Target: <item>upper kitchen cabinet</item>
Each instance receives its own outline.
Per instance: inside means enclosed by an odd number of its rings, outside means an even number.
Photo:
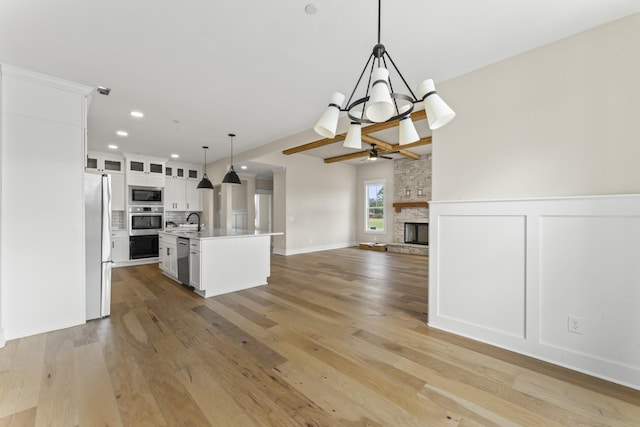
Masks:
[[[86,163],[86,171],[91,172],[107,173],[111,174],[120,173],[120,174],[124,173],[124,157],[114,153],[106,153],[89,151],[87,154]]]
[[[144,156],[125,154],[126,164],[126,171],[127,185],[134,186],[165,187],[165,169],[166,159],[155,158]]]
[[[165,200],[165,210],[172,211],[202,211],[202,196],[197,187],[199,180],[199,172],[196,166],[170,162],[167,163],[165,172],[166,178],[166,183],[164,196]]]

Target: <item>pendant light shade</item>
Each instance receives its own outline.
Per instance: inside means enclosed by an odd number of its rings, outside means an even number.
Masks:
[[[399,120],[399,145],[403,145],[408,144],[419,141],[420,139],[410,115],[409,115]]]
[[[335,91],[331,96],[329,105],[314,127],[314,129],[317,133],[326,138],[334,138],[336,133],[337,126],[340,112],[340,106],[346,97],[343,94]]]
[[[233,138],[237,135],[229,133],[228,135],[231,141],[230,143],[231,147],[231,165],[229,170],[223,178],[222,183],[235,184],[241,184],[240,178],[237,174],[234,169],[233,162]]]
[[[375,69],[371,75],[372,84],[371,89],[371,93],[368,104],[365,111],[366,116],[372,121],[377,123],[384,122],[390,119],[393,115],[395,107],[392,101],[389,80],[389,73],[387,69],[381,67]]]
[[[203,173],[203,177],[197,186],[197,189],[209,189],[213,190],[213,186],[211,182],[208,178],[206,171],[206,151],[208,148],[208,146],[204,146],[202,147],[205,151],[205,160]]]
[[[454,118],[456,114],[440,97],[435,90],[434,82],[430,79],[427,79],[420,84],[417,90],[418,96],[422,98],[429,125],[429,127],[433,130],[437,129],[447,124]]]
[[[346,148],[358,149],[362,149],[361,128],[361,124],[356,122],[352,122],[349,129],[345,140],[342,146]]]

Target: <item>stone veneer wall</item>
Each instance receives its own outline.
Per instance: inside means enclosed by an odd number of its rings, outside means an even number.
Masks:
[[[432,157],[429,153],[419,160],[401,159],[394,160],[394,185],[393,202],[417,202],[430,201],[431,195]],[[389,251],[394,252],[428,255],[428,246],[404,243],[404,222],[429,223],[429,208],[403,208],[400,213],[393,210],[393,242],[387,245]]]

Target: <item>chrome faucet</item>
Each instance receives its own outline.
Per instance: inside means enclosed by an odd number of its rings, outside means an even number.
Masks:
[[[192,215],[196,215],[198,222],[197,231],[200,232],[201,230],[200,216],[199,215],[197,212],[192,212],[187,216],[186,220],[187,224],[189,220]]]

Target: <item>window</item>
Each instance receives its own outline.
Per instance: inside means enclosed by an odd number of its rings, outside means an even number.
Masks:
[[[383,233],[385,230],[385,213],[384,209],[385,201],[385,183],[382,179],[375,181],[365,181],[365,231],[370,232]]]

